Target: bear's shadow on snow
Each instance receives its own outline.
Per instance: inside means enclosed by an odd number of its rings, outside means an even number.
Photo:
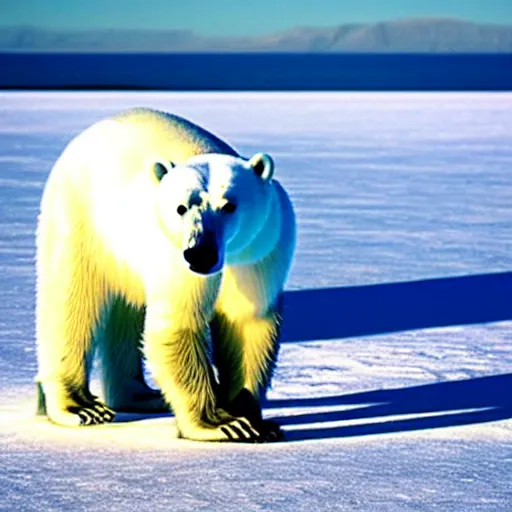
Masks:
[[[297,399],[269,400],[265,405],[264,418],[274,420],[284,427],[287,442],[292,442],[319,439],[358,437],[380,434],[442,428],[490,422],[512,418],[512,373],[506,374],[395,389],[377,390],[346,395]],[[272,417],[271,409],[314,408],[316,407],[343,408],[342,410],[334,410],[281,415]],[[130,422],[159,417],[169,417],[171,414],[133,414],[125,413],[116,418],[116,422]],[[322,427],[321,424],[329,422],[348,422],[347,425]],[[406,416],[405,418],[387,419],[393,416]]]
[[[288,342],[336,339],[426,328],[512,320],[512,272],[501,273],[355,287],[311,290],[288,292],[285,297],[285,321],[283,341]],[[266,407],[304,407],[355,406],[347,410],[298,414],[275,418],[284,426],[358,420],[356,424],[326,428],[315,426],[286,432],[288,440],[299,440],[357,436],[481,423],[512,417],[512,374],[508,374],[453,382],[447,382],[406,388],[374,391],[334,397],[270,401]],[[413,415],[405,419],[385,421],[387,417],[396,415]],[[369,423],[360,420],[373,419]]]
[[[410,431],[475,424],[512,418],[512,374],[499,375],[404,388],[372,391],[346,395],[303,399],[279,400],[268,401],[267,408],[274,408],[344,406],[346,410],[293,414],[273,418],[285,428],[290,425],[310,425],[306,428],[287,430],[286,435],[287,442],[314,439],[341,438]],[[343,421],[358,423],[332,427],[323,427],[316,424]],[[405,418],[386,420],[387,417],[400,415],[409,416]]]
[[[361,286],[292,291],[285,293],[284,323],[282,341],[289,342],[337,339],[427,328],[501,321],[512,319],[512,272],[499,273]]]

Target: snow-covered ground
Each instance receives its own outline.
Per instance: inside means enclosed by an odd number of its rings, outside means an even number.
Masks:
[[[170,511],[317,511],[335,510],[358,511],[509,511],[512,506],[512,338],[511,321],[445,326],[462,311],[465,321],[512,319],[510,273],[488,281],[483,276],[468,295],[464,279],[451,279],[438,295],[424,294],[432,280],[512,271],[512,94],[340,94],[0,93],[0,511]],[[265,416],[281,419],[289,441],[270,445],[201,444],[176,439],[173,417],[139,417],[123,415],[112,425],[74,430],[59,428],[33,415],[35,362],[33,316],[34,302],[33,236],[42,187],[52,165],[69,138],[96,120],[130,106],[153,106],[188,117],[230,141],[245,155],[267,150],[277,160],[277,175],[293,197],[298,217],[299,243],[289,286],[301,307],[288,310],[288,343],[284,344]],[[397,295],[383,284],[416,281]],[[347,337],[356,315],[359,333],[373,336]],[[314,313],[306,325],[302,314],[309,309]],[[393,333],[379,332],[379,326],[390,324]],[[511,316],[492,316],[499,307]],[[323,307],[313,289],[322,289]]]

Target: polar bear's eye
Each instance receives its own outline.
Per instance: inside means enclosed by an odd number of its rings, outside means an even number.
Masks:
[[[235,212],[236,208],[236,204],[229,202],[228,202],[222,207],[222,211],[225,213],[230,214]]]
[[[188,208],[182,204],[177,207],[177,213],[181,216],[183,216],[188,210]]]

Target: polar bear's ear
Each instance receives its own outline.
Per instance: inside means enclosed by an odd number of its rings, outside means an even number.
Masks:
[[[168,172],[168,169],[164,164],[160,162],[156,162],[153,167],[153,170],[159,182]],[[174,163],[170,162],[169,163],[169,168],[171,168],[175,167]]]
[[[274,163],[272,159],[268,154],[264,153],[257,153],[249,160],[249,164],[252,168],[254,172],[264,180],[269,180],[272,178],[274,170]]]

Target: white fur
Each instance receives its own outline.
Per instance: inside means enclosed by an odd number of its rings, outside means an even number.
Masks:
[[[39,368],[38,379],[45,393],[47,414],[54,423],[72,426],[85,422],[100,423],[112,419],[113,413],[88,392],[89,365],[95,347],[102,361],[105,399],[110,407],[129,410],[162,408],[162,400],[144,384],[138,345],[143,337],[145,356],[166,402],[172,406],[182,435],[191,439],[220,440],[238,436],[240,421],[221,410],[213,370],[209,324],[219,316],[229,325],[230,336],[220,334],[223,350],[240,354],[227,379],[232,381],[222,400],[229,401],[245,386],[257,399],[269,384],[278,342],[279,312],[276,306],[289,270],[295,243],[295,222],[290,200],[278,182],[272,179],[273,166],[269,157],[256,155],[249,162],[237,156],[231,148],[195,125],[154,111],[140,110],[94,124],[70,143],[53,168],[43,196],[37,236],[37,331]],[[205,232],[214,232],[220,261],[208,276],[193,273],[184,258],[184,251],[201,240]],[[168,171],[160,180],[153,170],[158,161]],[[236,204],[236,212],[226,214],[222,208],[229,202]],[[187,214],[177,215],[177,206],[186,205]],[[222,350],[212,348],[217,357],[224,358]]]

